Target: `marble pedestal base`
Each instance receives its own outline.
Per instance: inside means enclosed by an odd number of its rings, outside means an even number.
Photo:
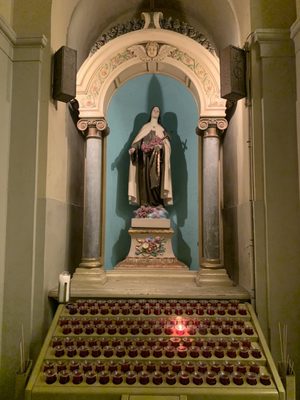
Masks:
[[[226,270],[223,268],[218,269],[212,268],[201,268],[199,272],[197,274],[195,279],[197,286],[213,286],[220,287],[218,286],[226,287],[233,286],[233,282],[232,281],[229,277]]]
[[[80,295],[81,292],[94,291],[103,287],[107,280],[106,274],[103,268],[81,268],[77,268],[71,280],[71,297]]]
[[[155,219],[139,218],[133,218],[131,222],[131,227],[128,231],[131,237],[131,246],[127,257],[115,266],[115,269],[150,267],[160,269],[164,268],[171,269],[181,269],[188,270],[188,267],[177,259],[174,255],[172,247],[171,239],[174,232],[171,228],[170,220],[166,218]]]

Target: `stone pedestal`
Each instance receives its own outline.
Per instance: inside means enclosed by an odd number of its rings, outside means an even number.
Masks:
[[[115,268],[139,268],[143,267],[160,268],[171,268],[188,270],[188,268],[185,264],[179,261],[174,255],[172,247],[171,239],[174,232],[171,227],[170,220],[166,218],[153,219],[143,218],[133,218],[131,221],[131,227],[128,232],[131,237],[131,246],[128,255],[124,260],[117,264]]]
[[[107,280],[106,274],[103,268],[82,268],[78,267],[73,275],[71,282],[71,297],[79,297],[88,293],[97,291],[101,289]]]

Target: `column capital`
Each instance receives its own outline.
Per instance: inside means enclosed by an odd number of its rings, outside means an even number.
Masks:
[[[77,127],[82,133],[85,137],[86,139],[93,138],[97,138],[99,139],[104,137],[108,135],[109,133],[109,128],[107,122],[105,118],[97,118],[99,119],[91,118],[86,118],[84,119],[80,119],[77,123]]]
[[[223,117],[200,117],[198,123],[198,125],[196,129],[196,134],[200,136],[207,137],[220,137],[221,135],[225,130],[228,126],[228,121]],[[209,128],[213,128],[214,129],[209,129]]]

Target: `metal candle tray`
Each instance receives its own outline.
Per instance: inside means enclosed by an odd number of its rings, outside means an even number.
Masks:
[[[250,304],[233,301],[157,299],[110,299],[84,300],[80,299],[58,307],[57,311],[26,389],[26,400],[82,400],[88,399],[109,400],[147,400],[151,399],[186,400],[230,400],[237,399],[284,400],[284,390],[254,311]]]

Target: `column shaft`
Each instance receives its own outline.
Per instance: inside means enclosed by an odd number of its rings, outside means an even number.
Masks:
[[[78,123],[78,128],[83,131],[87,130],[86,139],[85,171],[84,194],[84,207],[83,236],[82,259],[80,267],[101,267],[100,256],[100,240],[101,218],[101,185],[102,163],[102,143],[103,137],[106,133],[107,125],[104,119],[99,120],[80,120]]]
[[[216,134],[216,127],[210,127],[207,132],[208,134],[203,136],[203,234],[203,255],[206,260],[210,260],[219,263],[220,261],[220,245],[219,222],[219,205],[220,201],[219,190],[219,138]]]
[[[220,213],[220,193],[219,170],[220,139],[221,135],[228,124],[225,118],[200,118],[198,127],[196,133],[203,137],[203,169],[202,173],[203,181],[203,197],[202,220],[203,260],[200,265],[204,268],[222,268],[221,262],[220,245],[220,223],[219,219]]]

